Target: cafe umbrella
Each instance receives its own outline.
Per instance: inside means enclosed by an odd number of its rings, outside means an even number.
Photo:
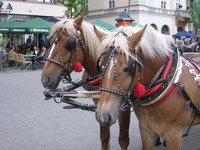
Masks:
[[[20,23],[15,22],[11,21],[7,21],[7,22],[0,23],[0,32],[2,33],[6,33],[4,34],[9,33],[25,33],[25,29],[22,27]]]
[[[39,18],[34,18],[34,19],[27,21],[23,23],[21,23],[21,27],[25,29],[26,31],[26,33],[49,33],[51,28],[53,25],[53,23],[51,23],[43,19]]]
[[[197,38],[197,35],[191,33],[186,31],[180,31],[182,32],[178,32],[178,33],[171,36],[174,38]]]

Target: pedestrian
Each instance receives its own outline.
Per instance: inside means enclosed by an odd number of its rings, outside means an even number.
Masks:
[[[1,45],[0,48],[0,55],[4,57],[6,57],[7,53],[6,48],[5,50],[5,46]]]
[[[42,48],[45,44],[44,40],[43,39],[41,35],[39,42],[39,49],[43,49]]]
[[[30,35],[26,41],[27,44],[31,44],[31,37]]]
[[[48,58],[49,53],[47,49],[47,46],[44,45],[42,48],[42,49],[38,54],[38,55],[32,58],[32,70],[36,70],[38,67],[39,66],[39,62],[44,61],[47,56]]]

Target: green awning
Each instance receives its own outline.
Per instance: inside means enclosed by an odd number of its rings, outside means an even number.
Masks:
[[[117,27],[115,27],[112,25],[107,23],[100,20],[96,20],[96,21],[91,22],[91,24],[95,25],[107,30],[112,30],[116,28]]]
[[[134,22],[135,23],[133,23],[128,26],[137,27],[143,27],[143,26],[139,24]]]
[[[49,33],[51,28],[53,25],[53,23],[51,23],[40,18],[35,18],[33,19],[23,23],[18,23],[10,21],[6,22],[0,23],[0,32],[3,33]]]
[[[51,23],[40,18],[35,18],[33,19],[23,23],[21,23],[21,27],[27,30],[25,31],[28,33],[49,33],[51,28],[53,25],[53,23]]]
[[[25,31],[25,29],[21,28],[21,27],[20,23],[18,23],[11,21],[6,22],[0,23],[0,32],[3,33],[24,33]]]

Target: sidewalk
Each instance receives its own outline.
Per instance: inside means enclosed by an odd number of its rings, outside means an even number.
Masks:
[[[42,68],[40,68],[36,70],[34,70],[28,69],[24,71],[24,69],[17,70],[19,69],[12,67],[6,67],[8,68],[3,68],[3,70],[0,70],[0,74],[11,73],[24,72],[38,71],[39,69],[41,72]]]

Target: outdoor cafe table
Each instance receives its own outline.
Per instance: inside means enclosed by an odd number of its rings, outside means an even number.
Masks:
[[[24,55],[25,58],[31,58],[37,55]]]
[[[33,60],[31,59],[37,55],[24,55],[24,58],[27,60]]]

